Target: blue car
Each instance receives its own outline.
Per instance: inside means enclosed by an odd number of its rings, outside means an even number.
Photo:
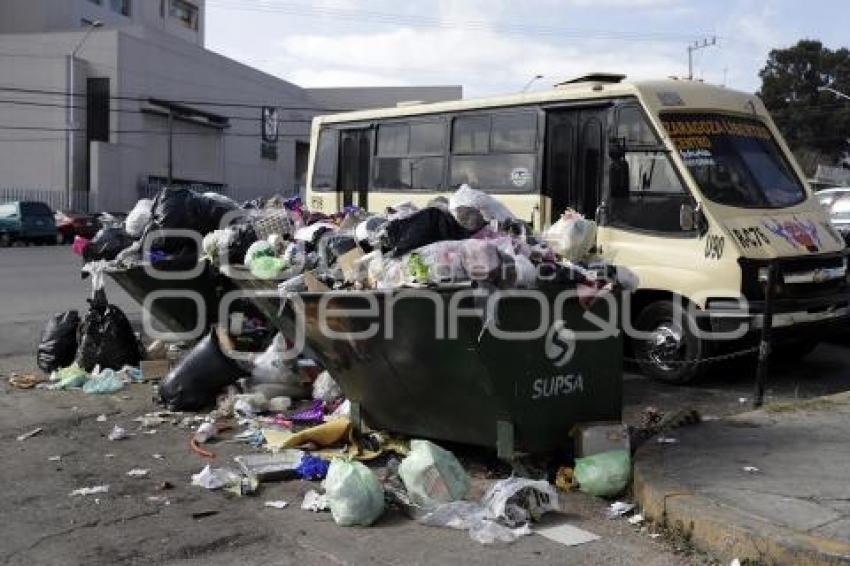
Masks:
[[[17,242],[52,245],[57,243],[57,230],[54,215],[49,206],[41,202],[25,201],[14,201],[0,204],[0,247],[7,247]]]

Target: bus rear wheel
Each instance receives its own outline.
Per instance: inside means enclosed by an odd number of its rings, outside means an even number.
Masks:
[[[633,351],[642,372],[647,376],[670,384],[686,384],[697,380],[704,373],[704,366],[700,363],[704,357],[707,344],[693,333],[693,319],[686,311],[681,317],[677,316],[672,300],[662,300],[651,303],[643,309],[638,317],[636,326],[644,335],[633,339]]]

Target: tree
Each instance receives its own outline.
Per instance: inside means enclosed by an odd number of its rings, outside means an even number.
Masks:
[[[844,93],[850,93],[850,50],[843,48],[833,51],[814,40],[802,40],[790,48],[771,50],[766,65],[761,71],[762,86],[759,94],[794,152],[799,158],[807,173],[812,174],[818,162],[835,164],[850,153],[850,100],[843,99],[830,92],[821,91],[820,87],[829,87]]]

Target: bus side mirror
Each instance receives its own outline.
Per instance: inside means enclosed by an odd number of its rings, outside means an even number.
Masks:
[[[629,194],[630,172],[629,165],[625,158],[625,139],[621,138],[615,138],[610,141],[609,148],[610,163],[609,170],[609,190],[611,198],[628,198]]]
[[[688,232],[696,230],[701,238],[708,230],[708,222],[702,210],[701,204],[694,205],[686,202],[680,206],[680,228],[684,231]]]

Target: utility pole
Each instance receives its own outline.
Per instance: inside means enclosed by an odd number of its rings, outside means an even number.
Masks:
[[[173,145],[173,136],[174,112],[173,108],[168,108],[168,160],[167,185],[170,189],[173,184],[173,168],[174,164]]]
[[[687,46],[688,60],[688,79],[693,81],[693,53],[695,51],[717,45],[717,40],[715,36],[710,37],[712,38],[705,38],[700,41],[698,40]]]
[[[66,205],[69,210],[73,210],[75,204],[74,200],[75,184],[75,147],[77,126],[76,109],[75,61],[77,55],[91,35],[95,30],[103,26],[102,21],[95,21],[88,24],[88,29],[67,58],[67,71],[68,75],[66,83],[67,91],[66,102],[67,110],[66,114],[68,120],[66,144]]]

